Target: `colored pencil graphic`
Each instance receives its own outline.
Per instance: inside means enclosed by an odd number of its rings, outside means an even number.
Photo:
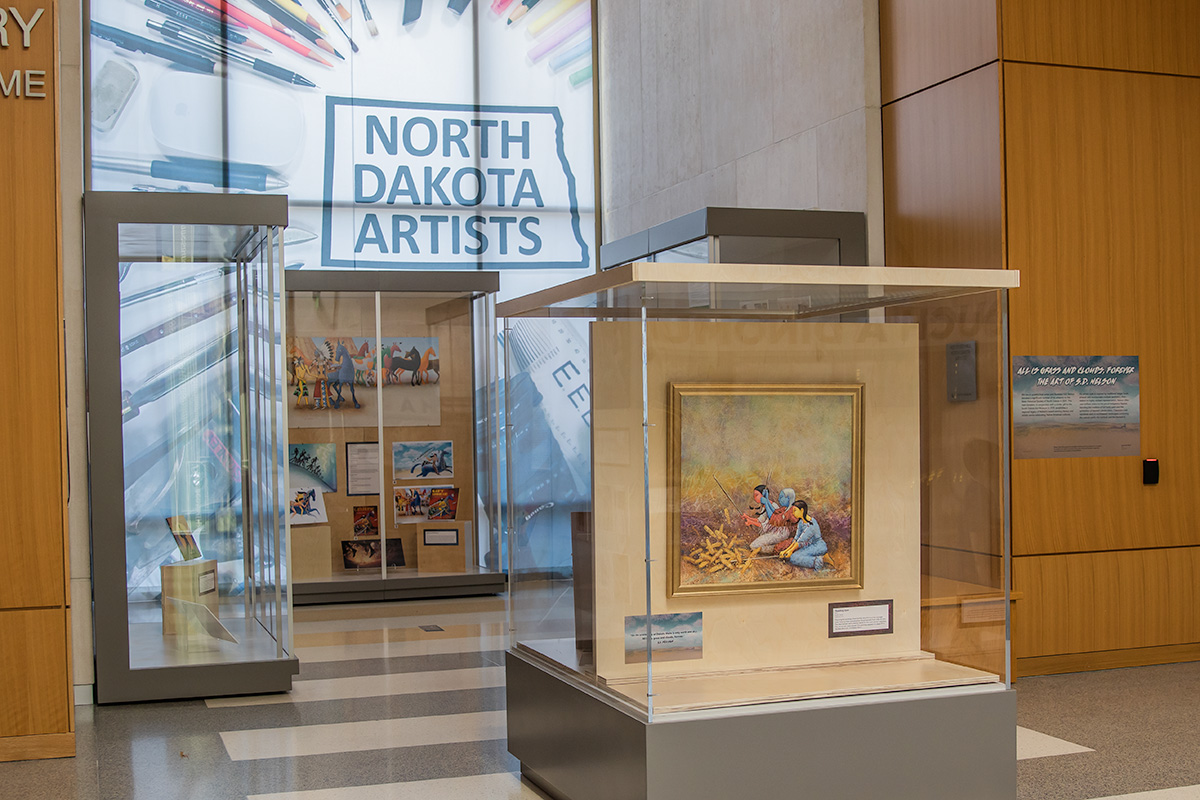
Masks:
[[[559,0],[556,5],[543,13],[535,20],[529,24],[528,29],[531,35],[538,36],[542,30],[548,27],[565,14],[584,1],[582,0]]]
[[[591,10],[590,5],[585,5],[565,19],[562,24],[557,27],[528,52],[529,58],[536,63],[576,34],[590,26],[591,18]]]
[[[166,17],[194,30],[226,41],[232,44],[243,46],[266,52],[270,52],[267,48],[228,26],[207,16],[193,12],[185,6],[175,4],[166,0],[144,0],[144,5],[162,14]]]
[[[175,4],[191,10],[208,17],[218,22],[224,21],[230,26],[242,29],[246,29],[249,26],[244,22],[235,18],[231,15],[206,4],[200,0],[169,0]]]
[[[252,4],[292,32],[308,40],[318,47],[330,53],[341,60],[345,58],[314,29],[302,20],[294,15],[276,0],[249,0]],[[209,3],[214,0],[205,0]]]
[[[491,7],[492,11],[498,14],[506,10],[513,1],[514,0],[493,0]]]
[[[319,32],[324,37],[329,37],[329,32],[324,29],[320,24],[317,18],[293,0],[273,0],[277,5],[287,11]]]
[[[470,0],[449,0],[448,5],[449,10],[456,15],[461,16],[469,5]]]
[[[317,0],[318,4],[326,13],[338,28],[348,41],[353,52],[358,52],[359,48],[345,28],[337,15],[326,0]],[[373,25],[368,14],[368,21]]]
[[[548,63],[551,70],[557,72],[576,61],[580,59],[591,55],[592,45],[591,37],[557,54],[550,59]]]
[[[589,65],[571,74],[569,80],[572,87],[577,87],[591,80],[593,71],[592,64]]]
[[[242,22],[279,43],[300,54],[326,66],[333,66],[314,51],[286,35],[276,30],[270,25],[249,14],[225,0],[201,0],[206,4]]]
[[[511,13],[507,21],[507,25],[511,25],[519,20],[541,1],[539,0],[522,0],[521,4],[515,7]]]
[[[422,0],[404,0],[404,6],[402,24],[407,25],[414,23],[420,18],[422,11]]]
[[[316,87],[315,83],[301,75],[268,62],[237,52],[222,44],[215,43],[199,34],[188,31],[176,23],[169,21],[160,24],[147,20],[147,27],[165,37],[188,47],[220,62],[231,61],[242,64],[261,74],[292,84],[309,87]]]

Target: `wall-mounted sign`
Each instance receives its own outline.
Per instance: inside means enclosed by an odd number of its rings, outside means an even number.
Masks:
[[[0,7],[0,73],[0,100],[33,99],[43,99],[47,97],[47,79],[48,69],[53,69],[53,65],[27,63],[11,51],[25,55],[25,51],[35,50],[34,57],[53,59],[56,55],[53,45],[54,32],[52,26],[44,20],[45,8],[15,6]]]
[[[1139,365],[1138,356],[1013,356],[1012,372],[1013,453],[1015,458],[1056,458],[1069,457],[1136,456],[1140,454],[1140,418]]]

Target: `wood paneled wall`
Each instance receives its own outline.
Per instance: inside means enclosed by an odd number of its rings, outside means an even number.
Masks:
[[[0,394],[0,449],[6,461],[0,496],[4,517],[0,527],[0,760],[74,754],[73,707],[69,671],[69,608],[65,513],[65,453],[58,149],[57,132],[57,23],[55,5],[37,0],[16,0],[12,6],[27,24],[41,7],[42,15],[30,30],[28,48],[12,10],[7,10],[6,46],[0,46],[0,179],[0,241],[5,252],[0,260],[0,337],[10,358],[6,391]]]
[[[1195,586],[1200,576],[1200,529],[1192,521],[1200,510],[1200,425],[1194,420],[1200,375],[1189,367],[1200,358],[1200,331],[1192,312],[1200,281],[1188,258],[1200,245],[1200,87],[1200,5],[1191,0],[1062,0],[986,0],[999,22],[994,65],[947,76],[967,64],[964,42],[977,42],[983,11],[971,2],[952,10],[903,0],[881,0],[883,86],[894,88],[884,112],[886,263],[1006,267],[1022,271],[1022,287],[1010,295],[1011,351],[1014,355],[1139,355],[1143,455],[1161,458],[1162,483],[1142,486],[1140,457],[1014,460],[1012,502],[1014,609],[1013,648],[1016,675],[1200,658],[1200,623]],[[956,25],[961,39],[957,49],[945,45]]]
[[[1200,74],[1200,4],[1192,0],[1013,0],[1001,0],[1003,55],[1006,60],[1034,62],[1095,68],[1196,76]]]
[[[1187,547],[1024,557],[1014,569],[1014,589],[1023,598],[1014,605],[1012,652],[1019,655],[1015,670],[1018,676],[1200,659],[1200,548]]]
[[[1143,455],[1161,458],[1162,482],[1157,486],[1142,486],[1140,457],[1017,460],[1013,465],[1015,555],[1109,551],[1200,543],[1200,528],[1194,524],[1200,468],[1200,425],[1193,409],[1200,392],[1200,372],[1188,367],[1200,358],[1200,326],[1193,324],[1200,283],[1194,263],[1200,235],[1200,79],[1027,64],[1005,64],[1006,97],[1006,116],[1009,268],[1021,270],[1023,289],[1011,298],[1011,347],[1014,354],[1099,354],[1140,356],[1141,439]]]
[[[1002,174],[998,162],[1001,125],[997,64],[992,64],[883,107],[885,242],[886,263],[893,266],[999,268],[1003,266]]]
[[[889,103],[995,61],[998,57],[996,0],[879,0],[882,103]]]

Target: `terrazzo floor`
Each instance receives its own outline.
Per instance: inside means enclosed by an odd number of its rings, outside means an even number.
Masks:
[[[518,764],[505,748],[503,652],[508,638],[503,597],[298,608],[295,612],[295,645],[303,666],[291,694],[241,698],[77,708],[77,758],[0,764],[0,798],[28,800],[244,800],[533,800],[543,796],[517,776]],[[1018,681],[1018,800],[1200,800],[1200,662],[1024,679]],[[544,619],[547,629],[564,626],[569,620]],[[441,631],[421,630],[432,623]]]

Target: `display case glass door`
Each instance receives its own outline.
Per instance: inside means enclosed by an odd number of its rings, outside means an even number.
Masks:
[[[157,208],[146,208],[142,198],[88,197],[88,330],[90,485],[92,502],[98,696],[101,702],[212,695],[286,689],[295,670],[288,630],[289,588],[286,530],[282,326],[282,230],[268,208],[218,209],[232,198],[163,200]],[[270,671],[275,664],[276,681],[262,680]],[[187,672],[171,679],[172,669]]]

